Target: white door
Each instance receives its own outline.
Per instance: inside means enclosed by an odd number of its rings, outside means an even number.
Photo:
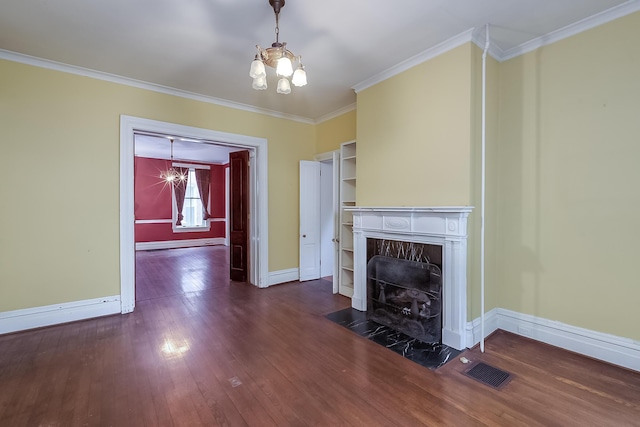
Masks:
[[[320,278],[320,163],[313,161],[300,161],[300,217],[299,254],[299,281],[311,280]]]
[[[334,265],[336,249],[335,236],[335,225],[333,196],[334,192],[333,185],[333,165],[331,161],[320,161],[320,168],[321,173],[320,182],[320,242],[321,254],[320,267],[321,265],[320,277],[325,278],[334,274]]]

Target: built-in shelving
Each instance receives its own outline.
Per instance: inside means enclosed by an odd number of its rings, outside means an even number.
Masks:
[[[339,293],[352,298],[353,292],[353,271],[354,267],[353,246],[353,218],[352,213],[344,210],[344,208],[356,206],[356,142],[352,141],[341,144],[340,159],[340,246],[339,267],[340,271],[339,282]]]

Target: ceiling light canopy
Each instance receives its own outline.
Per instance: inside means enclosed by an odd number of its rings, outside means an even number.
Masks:
[[[276,40],[270,47],[265,49],[256,44],[257,52],[251,66],[249,75],[253,80],[252,87],[257,90],[263,90],[267,89],[267,82],[265,65],[276,69],[276,73],[280,78],[277,85],[277,93],[287,94],[291,92],[291,83],[295,86],[300,87],[307,84],[306,72],[301,62],[301,56],[296,56],[286,48],[286,42],[279,42],[279,14],[281,9],[285,4],[285,0],[268,0],[275,13],[276,23],[275,32]],[[293,65],[296,61],[298,65],[294,72]],[[289,82],[289,77],[291,77],[291,82]]]

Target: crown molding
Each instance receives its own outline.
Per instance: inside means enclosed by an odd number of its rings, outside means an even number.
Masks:
[[[357,103],[353,103],[351,104],[336,110],[332,112],[322,116],[315,120],[315,124],[319,124],[337,117],[347,113],[356,109]]]
[[[485,46],[486,34],[486,27],[476,28],[473,34],[471,41],[475,44],[481,49],[484,50]],[[489,46],[488,55],[492,57],[497,61],[501,62],[504,55],[504,51],[498,46],[494,43],[491,43],[491,36],[489,33],[490,42]],[[489,24],[489,30],[491,27]]]
[[[640,0],[630,0],[619,5],[581,20],[510,49],[506,50],[498,59],[500,61],[505,61],[532,51],[542,47],[604,24],[635,12],[640,11]]]
[[[289,114],[213,97],[182,90],[166,86],[125,77],[113,74],[36,57],[6,50],[0,49],[0,59],[3,59],[24,64],[101,80],[174,96],[240,110],[308,124],[315,124],[314,119]]]
[[[11,61],[92,78],[202,102],[307,124],[319,124],[356,109],[356,102],[315,119],[308,118],[203,95],[174,88],[80,67],[0,49],[0,58]],[[494,44],[490,44],[488,54],[499,62],[508,60],[622,17],[640,11],[640,0],[629,0],[624,3],[519,45],[506,51]],[[485,33],[482,28],[472,28],[455,36],[351,87],[357,93],[413,67],[436,57],[471,41],[483,50],[485,42]]]
[[[398,64],[379,73],[357,84],[352,87],[357,93],[405,71],[440,55],[462,45],[471,41],[474,29],[472,28],[461,33],[439,44],[403,61]]]
[[[635,12],[640,11],[640,0],[628,0],[628,1],[559,29],[505,51],[495,44],[490,44],[488,54],[498,61],[502,62],[585,31]],[[485,34],[484,28],[472,28],[408,59],[351,87],[357,93],[413,67],[458,47],[466,42],[472,42],[482,49],[485,45]]]

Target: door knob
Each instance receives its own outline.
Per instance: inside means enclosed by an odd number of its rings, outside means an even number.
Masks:
[[[306,234],[303,234],[302,237],[305,238],[306,238]]]

